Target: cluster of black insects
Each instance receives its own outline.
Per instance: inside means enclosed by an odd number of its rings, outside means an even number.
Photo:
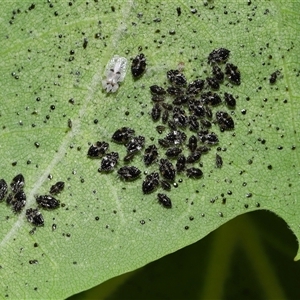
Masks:
[[[208,57],[208,62],[212,69],[211,76],[204,79],[197,79],[189,84],[181,70],[171,70],[167,72],[167,77],[171,85],[167,89],[157,85],[149,86],[152,97],[153,107],[150,114],[154,123],[160,121],[164,124],[156,126],[157,131],[161,134],[169,127],[169,132],[162,138],[157,140],[161,148],[165,148],[165,158],[159,158],[158,145],[152,144],[145,148],[145,137],[139,135],[135,137],[135,130],[128,127],[123,127],[117,130],[112,136],[112,141],[126,147],[127,153],[123,160],[125,164],[131,162],[134,157],[144,149],[143,158],[144,163],[147,167],[158,162],[159,171],[147,174],[142,184],[142,190],[144,194],[148,194],[156,190],[160,186],[169,192],[177,174],[185,172],[188,178],[198,179],[203,176],[202,170],[193,164],[199,162],[202,155],[207,153],[211,150],[211,146],[217,145],[219,141],[218,135],[210,130],[212,123],[218,124],[221,132],[234,129],[234,122],[231,116],[225,111],[218,110],[213,116],[212,107],[220,106],[222,99],[216,92],[227,77],[232,84],[240,85],[240,73],[238,67],[228,62],[230,51],[224,48],[212,50]],[[115,152],[106,153],[109,147],[108,143],[104,141],[99,141],[89,147],[87,155],[91,158],[102,158],[98,171],[104,173],[113,171],[119,160],[119,154]],[[140,178],[141,172],[137,167],[125,165],[118,170],[119,177],[127,182]],[[140,77],[146,69],[146,58],[142,53],[132,60],[131,71],[134,78]],[[172,208],[171,199],[165,194],[159,193],[157,197],[159,202],[166,208]],[[236,101],[233,95],[225,92],[224,99],[226,106],[230,109],[235,109]],[[216,165],[219,169],[222,165],[222,157],[216,153]],[[182,153],[186,145],[190,153],[186,156]],[[190,130],[193,134],[188,138],[186,134],[186,129]]]
[[[20,213],[26,205],[26,195],[24,191],[25,180],[23,174],[17,174],[12,180],[9,187],[4,179],[0,179],[0,201],[6,201],[7,205],[11,206],[13,213]],[[37,208],[30,208],[26,209],[26,217],[29,222],[36,226],[44,226],[44,219],[38,207],[50,210],[58,208],[61,202],[52,196],[59,193],[63,190],[64,186],[64,182],[60,181],[51,186],[50,191],[49,190],[50,195],[38,195],[35,197],[38,206]]]

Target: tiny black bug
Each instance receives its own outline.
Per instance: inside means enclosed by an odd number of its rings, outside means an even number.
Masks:
[[[159,95],[165,95],[166,93],[165,89],[157,85],[152,85],[154,86],[150,86],[150,90],[152,94]]]
[[[44,219],[42,215],[39,211],[38,209],[37,209],[30,208],[26,210],[26,214],[27,220],[35,226],[43,226],[44,224]]]
[[[177,70],[169,70],[167,73],[167,77],[171,83],[177,86],[182,86],[186,85],[187,81],[184,75]]]
[[[193,136],[190,136],[188,143],[188,147],[191,152],[194,152],[196,150],[197,146],[197,137],[195,135],[191,135]]]
[[[151,101],[152,100],[154,102],[163,102],[165,100],[165,96],[163,95],[152,95]]]
[[[202,177],[203,175],[203,171],[202,173],[201,169],[192,167],[193,168],[188,168],[186,171],[187,177],[192,178],[193,178],[197,179]]]
[[[23,175],[21,174],[16,175],[14,178],[13,178],[11,183],[10,184],[11,189],[13,193],[16,193],[23,188],[25,184],[25,180]]]
[[[227,63],[225,69],[225,73],[227,76],[230,82],[231,82],[237,85],[240,85],[240,76],[241,78],[240,72],[237,66],[234,65],[230,63]]]
[[[177,147],[171,147],[173,148],[169,148],[165,153],[165,155],[169,158],[176,158],[182,151],[183,150]]]
[[[60,205],[60,201],[50,195],[41,195],[36,197],[36,200],[39,206],[45,209],[55,209],[59,207]]]
[[[61,192],[64,188],[65,183],[61,181],[56,182],[54,185],[51,186],[49,193],[55,195]]]
[[[158,201],[163,207],[168,208],[172,208],[172,204],[171,200],[166,194],[158,193],[157,195]]]
[[[171,181],[175,179],[176,172],[174,167],[170,161],[166,159],[161,159],[160,162],[159,169],[162,176],[166,179]]]
[[[221,131],[234,129],[234,122],[230,115],[226,112],[219,111],[217,112],[216,113],[216,118],[219,125]]]
[[[11,193],[10,192],[6,198],[6,203],[9,205],[11,205],[13,201],[13,194]]]
[[[201,96],[202,101],[206,104],[209,105],[215,106],[220,104],[222,101],[219,95],[215,93],[209,92],[205,93],[204,92]]]
[[[164,180],[161,180],[160,183],[161,183],[161,187],[165,190],[170,191],[171,189],[171,185],[168,181]]]
[[[280,71],[278,70],[274,72],[270,75],[270,76],[269,80],[270,84],[275,84],[279,75],[280,75]]]
[[[133,166],[124,166],[119,169],[117,173],[123,179],[129,181],[137,179],[141,173],[141,172],[137,167]]]
[[[205,81],[201,79],[198,79],[194,81],[189,84],[187,88],[187,94],[192,94],[196,95],[200,92],[201,92],[204,87]]]
[[[89,39],[85,38],[83,40],[83,47],[85,50],[88,44],[88,40]]]
[[[146,59],[143,53],[141,53],[135,57],[132,62],[131,67],[131,72],[134,78],[138,78],[139,77],[145,72],[147,64],[146,61]]]
[[[198,131],[199,129],[199,123],[196,116],[195,115],[191,115],[188,117],[189,129],[192,131]]]
[[[174,131],[178,130],[177,129],[177,126],[175,122],[176,121],[170,120],[169,119],[168,124],[169,128]]]
[[[169,141],[164,138],[165,139],[158,139],[158,141],[159,145],[165,148],[169,147],[171,144]]]
[[[87,155],[92,158],[100,158],[104,155],[106,151],[109,147],[109,144],[103,141],[104,142],[97,141],[96,144],[91,145],[88,151]]]
[[[180,106],[178,105],[182,105],[188,102],[189,99],[190,98],[184,95],[181,95],[177,97],[173,100],[172,104]]]
[[[12,200],[10,204],[12,205],[12,209],[15,213],[19,213],[24,207],[26,203],[26,195],[23,190],[19,190],[15,195],[14,193]]]
[[[166,140],[171,144],[177,145],[181,144],[185,141],[187,137],[185,133],[181,131],[177,130],[175,130],[171,132],[165,137],[165,141]]]
[[[1,179],[0,182],[0,201],[4,201],[3,200],[7,194],[8,188],[8,186],[5,180],[3,179]]]
[[[208,62],[211,63],[221,63],[227,61],[227,60],[229,57],[230,51],[228,49],[222,48],[217,48],[219,49],[215,49],[209,54],[208,58]]]
[[[220,87],[219,83],[215,78],[207,77],[206,80],[207,83],[210,88],[214,90],[218,90]]]
[[[167,89],[167,93],[174,96],[178,96],[183,94],[184,92],[181,88],[177,87],[168,87]]]
[[[142,186],[142,190],[144,194],[148,194],[152,192],[158,187],[159,183],[159,174],[157,172],[153,172],[153,173],[148,174],[143,182]]]
[[[153,145],[148,146],[145,150],[143,159],[146,166],[148,166],[150,165],[157,159],[158,155],[158,151],[156,145],[153,144]]]
[[[195,116],[200,117],[204,117],[205,115],[205,109],[202,102],[198,100],[194,101],[190,101],[189,104],[189,109]]]
[[[198,151],[202,154],[206,154],[212,149],[210,147],[206,146],[201,146],[197,148],[197,152]]]
[[[195,151],[193,152],[189,155],[188,156],[186,159],[186,162],[189,163],[193,163],[199,160],[201,156],[201,152],[199,151]]]
[[[163,103],[161,104],[164,109],[171,111],[173,108],[174,107],[170,104],[166,103]]]
[[[188,123],[189,118],[185,115],[185,111],[181,109],[177,108],[176,111],[174,107],[173,119],[176,125],[178,125],[180,127],[186,127]]]
[[[119,157],[119,154],[115,152],[111,152],[111,153],[106,154],[106,156],[104,156],[101,162],[101,165],[99,169],[100,172],[105,172],[112,171],[116,165],[118,161]]]
[[[224,79],[224,74],[220,67],[218,65],[214,65],[212,69],[212,72],[214,76],[215,80],[217,80],[220,84]]]
[[[218,143],[219,141],[218,136],[213,132],[209,133],[205,136],[205,143],[207,144],[211,144],[213,145]]]
[[[217,144],[219,141],[218,136],[213,132],[210,133],[206,130],[202,131],[199,131],[198,134],[199,138],[202,143],[213,144]]]
[[[217,168],[221,168],[223,164],[223,161],[221,156],[217,154],[216,155],[216,166]]]
[[[162,109],[161,108],[159,104],[157,103],[155,103],[151,111],[151,116],[153,121],[158,121],[160,118]]]
[[[124,162],[127,163],[131,161],[132,161],[135,156],[136,153],[132,152],[134,153],[128,153],[123,159]]]
[[[184,155],[182,154],[180,154],[177,159],[176,166],[176,171],[179,173],[183,171],[184,171],[186,163],[186,159]]]
[[[165,124],[166,124],[169,118],[169,114],[168,110],[164,110],[163,114],[162,115],[162,123]]]
[[[235,108],[236,104],[236,99],[234,98],[232,94],[228,93],[225,92],[224,95],[225,102],[228,107],[231,108]]]
[[[145,141],[145,137],[143,136],[136,136],[138,137],[134,137],[126,144],[127,152],[130,153],[135,153],[139,151],[144,147]]]
[[[128,127],[123,127],[117,130],[116,130],[112,137],[112,140],[117,143],[124,144],[126,144],[129,140],[135,133],[136,132],[132,129]]]
[[[211,122],[205,119],[201,119],[200,121],[202,126],[207,127],[205,128],[210,128],[212,126]]]
[[[207,105],[205,108],[205,114],[207,118],[211,119],[213,115],[212,111]]]

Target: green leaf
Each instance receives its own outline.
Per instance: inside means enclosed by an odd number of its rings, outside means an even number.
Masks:
[[[1,204],[0,270],[2,277],[1,296],[12,298],[64,298],[139,267],[197,241],[228,221],[244,213],[260,209],[272,211],[284,219],[299,240],[299,220],[297,212],[299,205],[297,201],[299,168],[297,131],[299,126],[298,105],[299,69],[298,65],[299,47],[298,33],[300,4],[296,2],[282,3],[278,1],[258,2],[237,1],[193,2],[117,2],[112,6],[108,1],[42,2],[35,3],[6,1],[3,5],[0,31],[2,39],[1,55],[1,164],[2,176],[8,183],[20,172],[25,178],[26,207],[21,214],[14,214],[8,205]],[[221,133],[217,125],[213,124],[212,131],[218,133],[220,152],[224,162],[221,169],[215,168],[216,146],[201,159],[204,178],[197,180],[188,179],[185,175],[177,176],[178,186],[168,193],[173,202],[173,209],[165,209],[157,203],[156,194],[143,195],[141,187],[143,177],[133,182],[123,182],[114,173],[102,174],[97,171],[100,161],[87,158],[87,151],[91,143],[104,140],[110,143],[110,151],[117,151],[122,159],[126,154],[126,148],[110,141],[113,132],[123,126],[135,128],[136,134],[145,136],[147,146],[161,137],[148,113],[151,109],[149,85],[166,83],[166,71],[184,65],[184,73],[190,82],[198,77],[205,78],[210,68],[207,64],[207,56],[214,48],[230,48],[230,62],[239,66],[242,82],[240,86],[222,85],[220,91],[233,93],[238,99],[234,112],[235,130]],[[129,70],[117,93],[105,94],[101,83],[106,64],[115,53],[129,60],[143,51],[147,59],[147,71],[139,80],[133,80]],[[63,205],[55,211],[42,211],[46,224],[30,234],[33,226],[26,221],[25,210],[36,205],[35,195],[47,194],[50,186],[58,181],[65,181],[65,188],[58,197]],[[157,165],[146,168],[139,154],[132,163],[143,171],[151,172],[159,169]],[[279,69],[281,74],[274,86],[269,83],[270,74]],[[222,110],[230,111],[221,105]]]

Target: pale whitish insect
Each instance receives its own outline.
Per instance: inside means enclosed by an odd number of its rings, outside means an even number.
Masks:
[[[126,74],[127,60],[126,58],[115,55],[107,64],[106,66],[105,73],[106,78],[102,80],[102,84],[103,88],[107,92],[116,92],[119,87],[118,83],[123,81],[125,77]]]

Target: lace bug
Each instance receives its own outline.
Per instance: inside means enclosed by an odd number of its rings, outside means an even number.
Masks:
[[[115,55],[107,64],[105,70],[105,76],[106,78],[102,80],[102,84],[103,88],[107,92],[112,92],[112,93],[116,92],[119,87],[119,83],[123,81],[126,75],[127,62],[126,58]]]

